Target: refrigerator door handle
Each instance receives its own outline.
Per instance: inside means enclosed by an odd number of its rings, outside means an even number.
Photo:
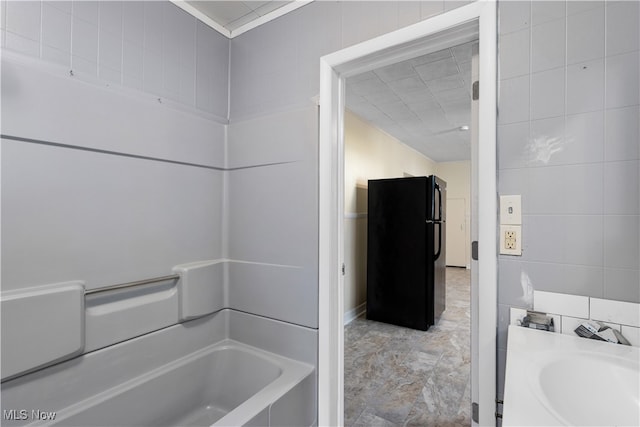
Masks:
[[[440,186],[436,183],[435,184],[435,188],[438,193],[439,204],[438,205],[438,211],[439,217],[438,215],[437,221],[442,221],[442,194]]]
[[[434,223],[434,227],[437,226],[438,228],[438,249],[436,253],[434,255],[434,261],[438,259],[440,257],[442,244],[442,230],[443,222],[439,221],[435,221]]]
[[[438,225],[438,249],[434,256],[434,261],[440,257],[442,244],[442,228],[443,224],[442,209],[442,194],[441,189],[437,182],[434,186],[438,194],[438,218],[433,221],[434,227]],[[435,211],[435,201],[434,199],[433,204],[433,210]],[[435,212],[432,213],[435,218]]]

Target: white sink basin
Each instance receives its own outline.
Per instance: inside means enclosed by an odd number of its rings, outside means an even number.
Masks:
[[[564,424],[580,426],[587,425],[621,425],[640,426],[640,408],[638,403],[639,365],[626,359],[603,354],[584,352],[572,352],[563,354],[558,358],[553,358],[536,370],[530,371],[537,396],[547,408],[551,410]]]
[[[508,346],[503,417],[503,426],[531,425],[616,426],[640,426],[640,350],[636,348],[601,342],[565,335],[539,331],[510,325]]]

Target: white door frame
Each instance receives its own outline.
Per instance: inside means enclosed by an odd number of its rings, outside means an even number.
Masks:
[[[337,426],[343,424],[343,373],[343,289],[344,235],[343,230],[344,212],[344,161],[343,120],[345,99],[344,88],[347,77],[437,50],[452,46],[452,41],[467,42],[470,30],[479,38],[479,73],[482,84],[479,103],[478,216],[479,231],[478,270],[479,276],[478,317],[478,360],[471,379],[478,382],[479,424],[495,426],[496,370],[497,253],[496,121],[497,107],[497,12],[495,0],[480,0],[407,27],[325,56],[320,59],[319,177],[319,332],[318,377],[318,422],[320,426]]]

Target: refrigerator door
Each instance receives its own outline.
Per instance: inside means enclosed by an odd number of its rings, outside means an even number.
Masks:
[[[368,195],[367,315],[368,319],[424,330],[432,324],[429,320],[434,315],[425,311],[425,301],[431,298],[428,294],[426,261],[427,253],[432,252],[430,240],[426,239],[428,225],[425,221],[430,206],[425,197],[427,190],[427,177],[370,180]],[[430,224],[432,233],[434,224]]]

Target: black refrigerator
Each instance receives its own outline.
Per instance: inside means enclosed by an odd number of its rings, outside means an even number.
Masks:
[[[373,320],[421,330],[426,330],[437,321],[444,310],[446,292],[445,281],[446,267],[445,263],[446,245],[445,227],[446,209],[446,182],[434,175],[430,176],[373,180],[368,180],[367,283],[367,318]]]

